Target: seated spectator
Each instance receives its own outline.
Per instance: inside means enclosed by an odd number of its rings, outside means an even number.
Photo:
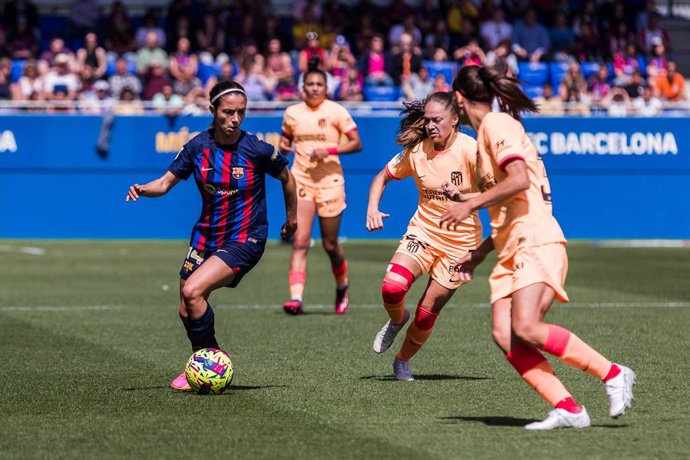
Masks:
[[[470,65],[475,65],[482,66],[486,65],[486,56],[482,49],[479,46],[477,40],[472,40],[465,46],[454,51],[454,58],[457,60],[459,67]]]
[[[587,90],[587,84],[582,73],[579,63],[576,61],[572,61],[559,87],[559,93],[568,114],[574,114],[589,115],[589,107],[590,97]]]
[[[59,54],[54,58],[55,67],[46,74],[44,82],[45,84],[45,92],[49,100],[57,97],[61,99],[71,100],[75,100],[77,96],[77,92],[79,88],[79,81],[77,75],[71,71],[69,67],[70,59],[66,54]]]
[[[111,10],[107,20],[105,36],[105,48],[109,51],[113,52],[120,56],[136,50],[137,46],[134,40],[134,32],[132,24],[127,14],[124,4],[121,1],[117,0],[111,4]]]
[[[346,78],[350,68],[354,66],[356,67],[356,59],[352,53],[346,38],[342,35],[338,35],[334,41],[330,53],[330,65],[331,73],[336,77],[342,80]]]
[[[661,19],[658,13],[654,13],[649,18],[649,22],[648,27],[638,31],[638,37],[640,49],[645,53],[651,53],[655,45],[659,43],[663,45],[667,51],[671,49],[670,37],[667,31],[661,25]]]
[[[295,101],[300,99],[300,94],[294,74],[281,78],[276,81],[276,86],[274,92],[274,100],[281,101]]]
[[[654,95],[654,91],[652,87],[648,85],[643,87],[642,95],[633,99],[632,106],[638,116],[652,117],[656,116],[661,113],[663,106],[662,101]]]
[[[441,19],[437,19],[435,23],[433,31],[424,37],[424,50],[423,54],[425,59],[434,60],[434,57],[438,50],[450,50],[450,36],[448,33],[445,20]]]
[[[125,87],[127,87],[137,95],[141,94],[142,86],[140,79],[134,74],[130,73],[128,64],[125,58],[120,57],[116,60],[115,67],[115,72],[109,79],[110,89],[114,98],[118,99],[120,98],[120,94]]]
[[[431,61],[439,63],[443,62],[444,63],[448,61],[448,56],[445,50],[441,48],[437,48],[431,57]]]
[[[20,18],[17,23],[17,27],[7,32],[7,42],[6,47],[8,52],[12,59],[29,59],[34,58],[38,55],[39,49],[39,45],[36,36],[32,30],[28,28],[28,24],[26,19]]]
[[[337,99],[343,101],[362,101],[364,98],[363,93],[362,80],[356,65],[349,66],[345,75],[341,79],[341,83],[337,92]]]
[[[12,89],[11,78],[11,73],[12,61],[7,58],[0,58],[0,100],[9,100],[13,99],[14,93]]]
[[[67,56],[69,68],[74,68],[76,62],[74,53],[66,47],[63,39],[59,37],[54,37],[49,44],[49,48],[42,52],[39,58],[38,64],[39,66],[39,70],[43,75],[50,69],[56,67],[55,58],[59,55]]]
[[[380,34],[376,34],[371,39],[368,51],[360,56],[358,68],[361,70],[366,85],[384,85],[388,86],[393,84],[393,80],[390,75],[391,58],[384,50],[384,37]]]
[[[146,74],[154,61],[160,64],[163,68],[167,70],[169,63],[167,52],[159,46],[158,35],[155,31],[149,31],[146,35],[146,46],[139,49],[136,54],[136,63],[137,73],[141,75]]]
[[[169,68],[171,76],[175,79],[182,79],[187,68],[192,74],[196,75],[198,68],[198,60],[197,55],[191,52],[190,49],[191,45],[189,39],[185,37],[178,38],[176,50],[169,56]]]
[[[142,100],[151,100],[155,94],[162,92],[162,87],[169,84],[172,88],[172,83],[169,78],[167,71],[163,65],[163,62],[156,60],[152,60],[147,70],[143,77],[143,83]]]
[[[622,53],[617,53],[614,57],[613,65],[614,67],[614,83],[619,86],[624,86],[631,83],[635,71],[639,70],[640,65],[639,56],[637,52],[637,48],[634,42],[629,42]]]
[[[79,97],[83,99],[84,97],[88,98],[95,94],[94,84],[97,83],[91,67],[87,65],[87,66],[82,67],[80,71],[76,72],[78,76],[79,80]]]
[[[451,89],[449,82],[447,81],[444,73],[440,73],[436,75],[433,81],[433,87],[432,92],[449,92]]]
[[[619,87],[613,87],[606,97],[601,100],[601,104],[606,108],[608,116],[613,117],[626,117],[629,113],[631,106],[631,102],[627,92],[623,89]]]
[[[664,75],[657,78],[655,84],[655,91],[657,96],[666,101],[675,102],[683,101],[687,99],[687,95],[685,89],[685,82],[684,78],[677,70],[677,66],[675,61],[669,60],[666,64],[666,71]]]
[[[610,32],[608,38],[609,52],[608,57],[614,57],[619,54],[621,55],[625,54],[627,45],[635,40],[635,35],[629,32],[626,22],[619,22],[616,26],[615,30]]]
[[[537,20],[536,11],[532,8],[528,8],[525,12],[522,20],[516,22],[513,32],[513,49],[516,55],[522,59],[534,62],[540,61],[544,55],[548,53],[550,46],[550,39],[548,30],[541,24]]]
[[[181,96],[174,93],[173,86],[169,83],[165,83],[161,88],[160,92],[156,93],[153,97],[152,102],[154,109],[157,113],[169,116],[175,116],[180,114],[184,108],[185,104]]]
[[[388,40],[389,45],[394,53],[398,52],[402,48],[401,40],[403,35],[406,34],[410,36],[415,47],[421,45],[422,41],[422,34],[416,23],[416,19],[414,14],[407,14],[404,18],[403,22],[393,25],[389,31]]]
[[[306,34],[306,46],[298,53],[298,68],[301,73],[306,71],[309,63],[312,58],[319,58],[321,62],[319,66],[326,71],[329,71],[329,57],[327,51],[321,47],[318,33],[314,31],[311,31]]]
[[[257,54],[251,57],[247,57],[242,63],[238,75],[234,79],[244,87],[248,101],[265,101],[269,100],[272,91],[275,85],[267,76],[265,70],[265,61],[263,57]]]
[[[655,82],[658,77],[664,75],[666,71],[667,61],[666,49],[661,40],[661,38],[655,41],[652,49],[652,53],[647,63],[647,71],[648,81],[650,85],[655,86]]]
[[[405,100],[409,101],[418,100],[422,100],[432,93],[434,88],[434,82],[430,77],[427,67],[422,65],[417,73],[412,73],[409,78],[402,83],[402,89]]]
[[[596,61],[602,59],[603,55],[601,48],[600,38],[596,28],[590,22],[585,22],[580,25],[574,46],[573,53],[578,60],[583,61]]]
[[[142,104],[137,98],[135,93],[132,88],[125,87],[120,91],[120,96],[113,108],[113,113],[117,115],[137,115],[144,114],[145,110]]]
[[[97,80],[93,86],[93,92],[86,94],[82,93],[82,98],[84,102],[83,112],[91,114],[104,114],[110,112],[113,108],[114,102],[110,94],[110,85],[105,80]]]
[[[204,104],[207,99],[207,97],[200,79],[196,75],[192,68],[187,66],[185,66],[180,68],[180,78],[176,79],[173,84],[174,92],[182,97],[185,103],[194,105],[199,104]]]
[[[145,14],[141,21],[141,25],[137,29],[135,35],[135,41],[139,48],[150,46],[150,41],[149,34],[155,34],[157,46],[165,49],[166,43],[166,37],[165,32],[162,27],[160,27],[158,19],[154,9],[150,9]]]
[[[266,60],[266,67],[267,73],[270,77],[280,81],[280,80],[292,77],[294,83],[294,77],[295,71],[289,54],[282,50],[281,40],[274,38],[270,40],[269,39]]]
[[[500,7],[495,7],[490,19],[483,22],[480,27],[480,35],[483,43],[483,48],[488,50],[495,49],[502,40],[512,39],[513,32],[513,28],[505,19],[505,11]]]
[[[510,74],[510,76],[517,76],[519,72],[517,57],[515,55],[512,50],[511,43],[509,39],[500,42],[497,47],[486,54],[486,65],[499,69],[503,69],[504,72]]]
[[[413,37],[405,33],[400,37],[400,52],[392,56],[392,66],[391,75],[396,85],[400,85],[402,81],[406,80],[413,73],[418,72],[422,64],[422,56],[413,46]]]
[[[631,81],[627,84],[623,86],[626,91],[631,99],[633,99],[641,97],[644,89],[649,86],[644,80],[642,73],[638,68],[632,73]]]
[[[562,12],[557,12],[556,14],[553,28],[549,31],[553,59],[559,61],[563,61],[567,60],[569,55],[573,52],[575,43],[575,35],[572,29],[568,24],[566,15]]]
[[[65,85],[55,86],[48,99],[53,102],[47,106],[47,113],[74,113],[76,110],[73,104],[74,98],[71,97],[69,91]]]
[[[72,0],[69,11],[70,31],[69,38],[79,38],[84,37],[87,33],[95,31],[98,29],[100,17],[100,8],[96,0]]]
[[[553,86],[548,82],[543,85],[542,96],[534,98],[534,102],[538,105],[540,115],[559,116],[565,113],[563,101],[554,91]]]
[[[593,102],[599,102],[605,99],[611,90],[611,86],[608,80],[609,76],[608,67],[605,65],[601,65],[595,74],[591,76],[588,85],[588,91]]]
[[[87,65],[92,68],[95,78],[100,79],[105,75],[107,64],[105,51],[102,47],[98,46],[97,37],[96,33],[90,32],[84,36],[84,47],[77,50],[76,56],[77,68],[80,69]]]
[[[39,74],[37,64],[35,60],[28,60],[24,67],[23,74],[19,79],[15,85],[15,99],[20,100],[29,100],[33,93],[35,100],[45,100],[44,89],[44,78]]]

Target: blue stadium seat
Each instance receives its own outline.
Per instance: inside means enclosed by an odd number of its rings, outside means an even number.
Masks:
[[[541,63],[519,62],[518,66],[519,70],[518,78],[527,85],[540,87],[548,81],[549,73],[549,66],[545,63]]]
[[[364,94],[365,100],[370,101],[396,101],[400,96],[400,88],[396,86],[382,86],[366,85],[364,88]]]
[[[586,61],[581,63],[581,68],[583,75],[586,80],[588,79],[598,71],[601,64],[595,61]]]
[[[570,62],[553,62],[549,64],[550,77],[553,88],[557,88],[560,84],[570,65]]]
[[[439,74],[444,74],[447,82],[450,84],[453,81],[457,67],[455,62],[446,62],[424,61],[424,66],[428,69],[430,78],[433,79]]]
[[[16,83],[23,74],[24,70],[27,60],[21,59],[17,59],[12,61],[10,77],[11,78],[11,82]]]
[[[205,85],[208,80],[212,77],[218,77],[220,74],[220,68],[215,64],[208,64],[200,62],[198,66],[197,76],[201,81]]]
[[[543,95],[543,87],[541,86],[533,86],[529,85],[523,88],[523,89],[527,96],[534,99],[535,98],[542,97]]]

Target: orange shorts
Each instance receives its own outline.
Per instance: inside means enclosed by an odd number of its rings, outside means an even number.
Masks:
[[[463,257],[471,250],[476,249],[473,247],[459,247],[454,251],[441,250],[436,247],[426,238],[413,234],[408,231],[401,240],[395,254],[403,254],[415,260],[421,269],[423,273],[428,273],[431,278],[447,289],[454,290],[461,286],[464,282],[459,280],[457,275],[452,268],[454,265],[454,261]]]
[[[297,182],[297,190],[298,200],[303,200],[312,202],[316,204],[316,211],[318,216],[326,218],[335,217],[341,214],[346,209],[345,191],[344,184],[326,187],[319,187],[301,182]]]
[[[514,292],[527,286],[538,283],[545,283],[555,291],[556,299],[566,304],[569,300],[564,287],[568,269],[568,260],[564,243],[552,243],[540,246],[530,247],[519,247],[512,257],[499,261],[492,272],[489,281],[492,305],[497,300],[510,296]]]

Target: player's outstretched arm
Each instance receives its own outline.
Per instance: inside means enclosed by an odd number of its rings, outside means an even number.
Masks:
[[[283,194],[285,202],[286,216],[286,221],[281,230],[281,238],[284,240],[288,240],[293,236],[297,229],[297,201],[296,184],[293,176],[286,166],[282,171],[278,178],[282,183]]]
[[[391,181],[391,179],[386,172],[384,168],[376,175],[371,184],[369,194],[366,227],[368,231],[373,231],[383,229],[383,219],[387,218],[391,215],[379,211],[379,204],[383,194],[386,184]]]
[[[126,201],[136,201],[140,197],[159,197],[166,194],[171,189],[181,180],[169,171],[168,170],[162,177],[143,185],[135,184],[129,187],[128,193],[126,197]]]
[[[292,138],[289,137],[284,134],[282,134],[280,140],[279,145],[279,149],[284,155],[288,155],[293,152],[292,151]]]
[[[477,266],[483,262],[489,253],[493,251],[494,247],[492,237],[487,237],[476,250],[470,252],[464,257],[453,262],[451,269],[458,274],[459,279],[465,282],[472,280],[474,276],[474,272]]]

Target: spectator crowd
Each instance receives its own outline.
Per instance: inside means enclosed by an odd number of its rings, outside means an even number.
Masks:
[[[166,9],[149,9],[141,17],[130,14],[126,5],[116,0],[104,11],[95,0],[72,0],[68,15],[41,15],[30,0],[8,0],[0,20],[0,99],[19,101],[44,101],[29,109],[68,112],[76,109],[63,101],[79,101],[82,112],[144,113],[144,105],[165,114],[205,112],[209,89],[220,80],[234,79],[244,86],[251,101],[299,101],[302,74],[311,64],[328,73],[328,92],[333,99],[345,101],[419,99],[435,91],[447,91],[456,70],[465,65],[489,65],[523,80],[526,92],[537,100],[546,114],[574,114],[607,113],[612,116],[656,115],[664,108],[686,100],[685,78],[678,71],[669,37],[651,1],[542,0],[538,2],[487,0],[422,0],[417,8],[396,0],[384,7],[362,0],[349,6],[334,0],[296,0],[289,15],[275,16],[268,0],[172,0]]]

